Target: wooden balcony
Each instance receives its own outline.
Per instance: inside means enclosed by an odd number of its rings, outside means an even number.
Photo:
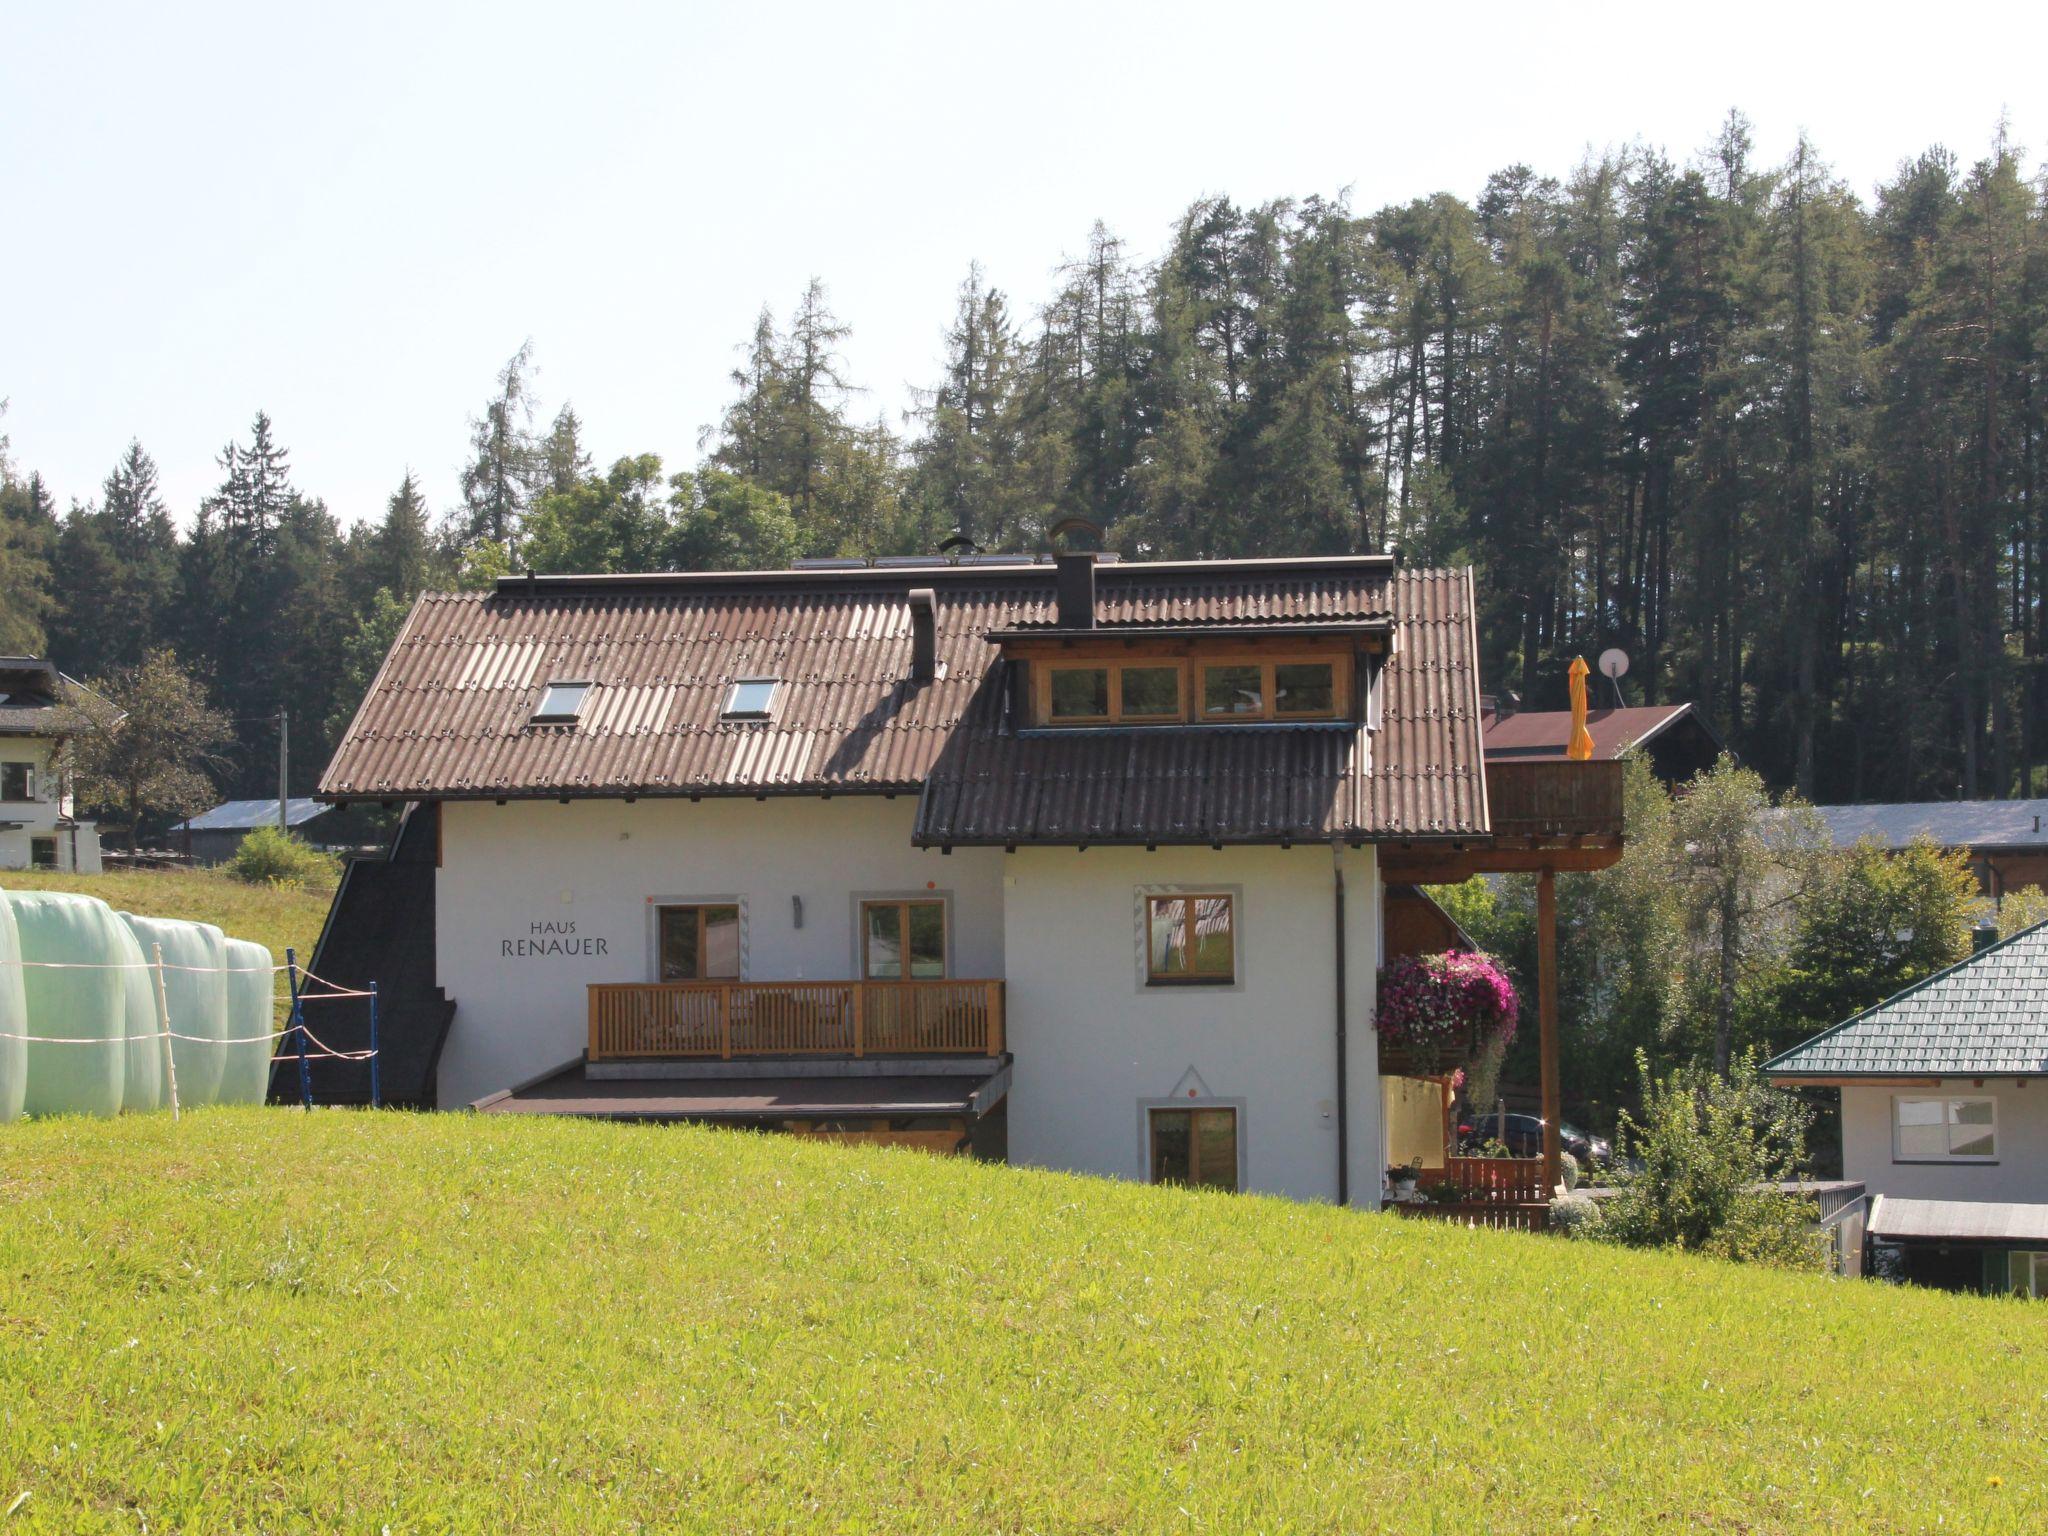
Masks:
[[[1490,759],[1485,766],[1492,830],[1496,839],[1525,839],[1620,838],[1623,830],[1623,764],[1617,760],[1575,762],[1553,759],[1523,761]]]
[[[590,1061],[656,1057],[724,1059],[761,1056],[999,1056],[1004,1052],[1003,983],[999,980],[945,980],[908,981],[774,982],[702,981],[643,984],[599,984],[588,987]]]

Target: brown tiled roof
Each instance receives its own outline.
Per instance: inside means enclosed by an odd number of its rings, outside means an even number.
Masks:
[[[1465,572],[1398,572],[1377,556],[1346,559],[1103,564],[1097,568],[1097,615],[1103,626],[1260,625],[1395,626],[1398,648],[1387,669],[1384,726],[1369,742],[1360,727],[1199,728],[1018,737],[1007,729],[995,631],[1045,625],[1053,615],[1054,569],[1044,564],[506,581],[494,592],[420,598],[321,782],[322,797],[391,799],[917,791],[931,781],[920,816],[921,841],[1013,841],[1080,836],[1187,840],[1476,833],[1485,829],[1470,579]],[[936,588],[938,679],[912,684],[910,589]],[[750,675],[783,679],[770,722],[724,724],[717,717],[731,680]],[[548,679],[588,679],[595,687],[574,727],[528,723]]]
[[[1489,710],[1482,718],[1483,743],[1489,756],[1542,757],[1565,758],[1572,730],[1571,711],[1520,711],[1505,717]],[[1596,759],[1611,759],[1658,736],[1687,718],[1698,719],[1691,703],[1589,709],[1587,721]]]

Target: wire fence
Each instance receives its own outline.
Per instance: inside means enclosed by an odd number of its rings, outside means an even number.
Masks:
[[[8,958],[0,963],[25,969],[143,971],[156,973],[157,1013],[162,1028],[145,1034],[69,1037],[0,1031],[0,1039],[19,1040],[35,1045],[123,1046],[151,1041],[161,1042],[173,1119],[180,1118],[173,1040],[193,1045],[242,1046],[266,1042],[272,1049],[270,1064],[298,1063],[302,1107],[313,1108],[310,1069],[315,1061],[363,1062],[369,1065],[371,1107],[381,1107],[378,984],[373,981],[366,989],[345,988],[297,965],[294,951],[288,949],[286,963],[264,967],[178,965],[163,961],[161,945],[153,945],[153,960],[138,962],[58,962]],[[258,1035],[227,1037],[194,1034],[171,1028],[164,972],[246,975],[265,972],[286,975],[290,1001],[289,1021],[283,1028]],[[369,1045],[364,1050],[338,1050],[318,1038],[304,1021],[304,1004],[367,998],[369,1005]],[[279,1051],[279,1042],[293,1038],[296,1049]],[[306,982],[315,983],[322,991],[307,990]]]

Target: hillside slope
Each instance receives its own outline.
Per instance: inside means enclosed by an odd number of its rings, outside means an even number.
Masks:
[[[1470,1533],[1645,1528],[2026,1531],[2048,1518],[2048,1308],[1793,1277],[1262,1200],[1187,1193],[725,1132],[455,1116],[240,1110],[106,1122],[21,1123],[0,1137],[0,1511],[9,1530],[281,1529],[1007,1531],[1387,1529]]]

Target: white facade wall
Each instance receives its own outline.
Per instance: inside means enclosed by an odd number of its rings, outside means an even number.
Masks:
[[[2048,1203],[2048,1079],[1948,1079],[1936,1088],[1842,1087],[1843,1177],[1864,1182],[1870,1193],[1917,1199]],[[1943,1096],[1990,1097],[1996,1101],[1994,1162],[1922,1162],[1894,1160],[1893,1098]]]
[[[32,868],[35,840],[46,837],[54,841],[55,869],[98,874],[102,868],[97,827],[90,821],[64,825],[72,808],[56,770],[51,767],[54,743],[44,737],[0,737],[0,762],[28,764],[32,770],[31,800],[0,800],[0,869]]]
[[[1000,851],[964,849],[947,856],[911,846],[915,797],[838,796],[834,798],[578,800],[444,803],[441,864],[437,882],[438,981],[457,1006],[437,1081],[442,1105],[457,1107],[576,1060],[587,1044],[587,984],[657,979],[654,907],[667,902],[736,901],[741,907],[743,980],[840,980],[858,977],[857,904],[863,897],[941,896],[949,900],[949,973],[964,979],[1005,975]],[[792,897],[803,902],[803,926],[797,927]]]
[[[1150,1177],[1146,1110],[1170,1105],[1237,1109],[1241,1187],[1315,1201],[1337,1198],[1334,865],[1341,856],[1346,882],[1350,1201],[1377,1204],[1383,1167],[1373,1003],[1380,934],[1380,889],[1373,852],[1275,848],[1031,848],[1007,856],[1002,884],[1008,1039],[1015,1061],[1009,1104],[1010,1161],[1140,1180]],[[1237,900],[1237,983],[1231,987],[1145,987],[1142,895],[1172,889],[1230,892]]]

